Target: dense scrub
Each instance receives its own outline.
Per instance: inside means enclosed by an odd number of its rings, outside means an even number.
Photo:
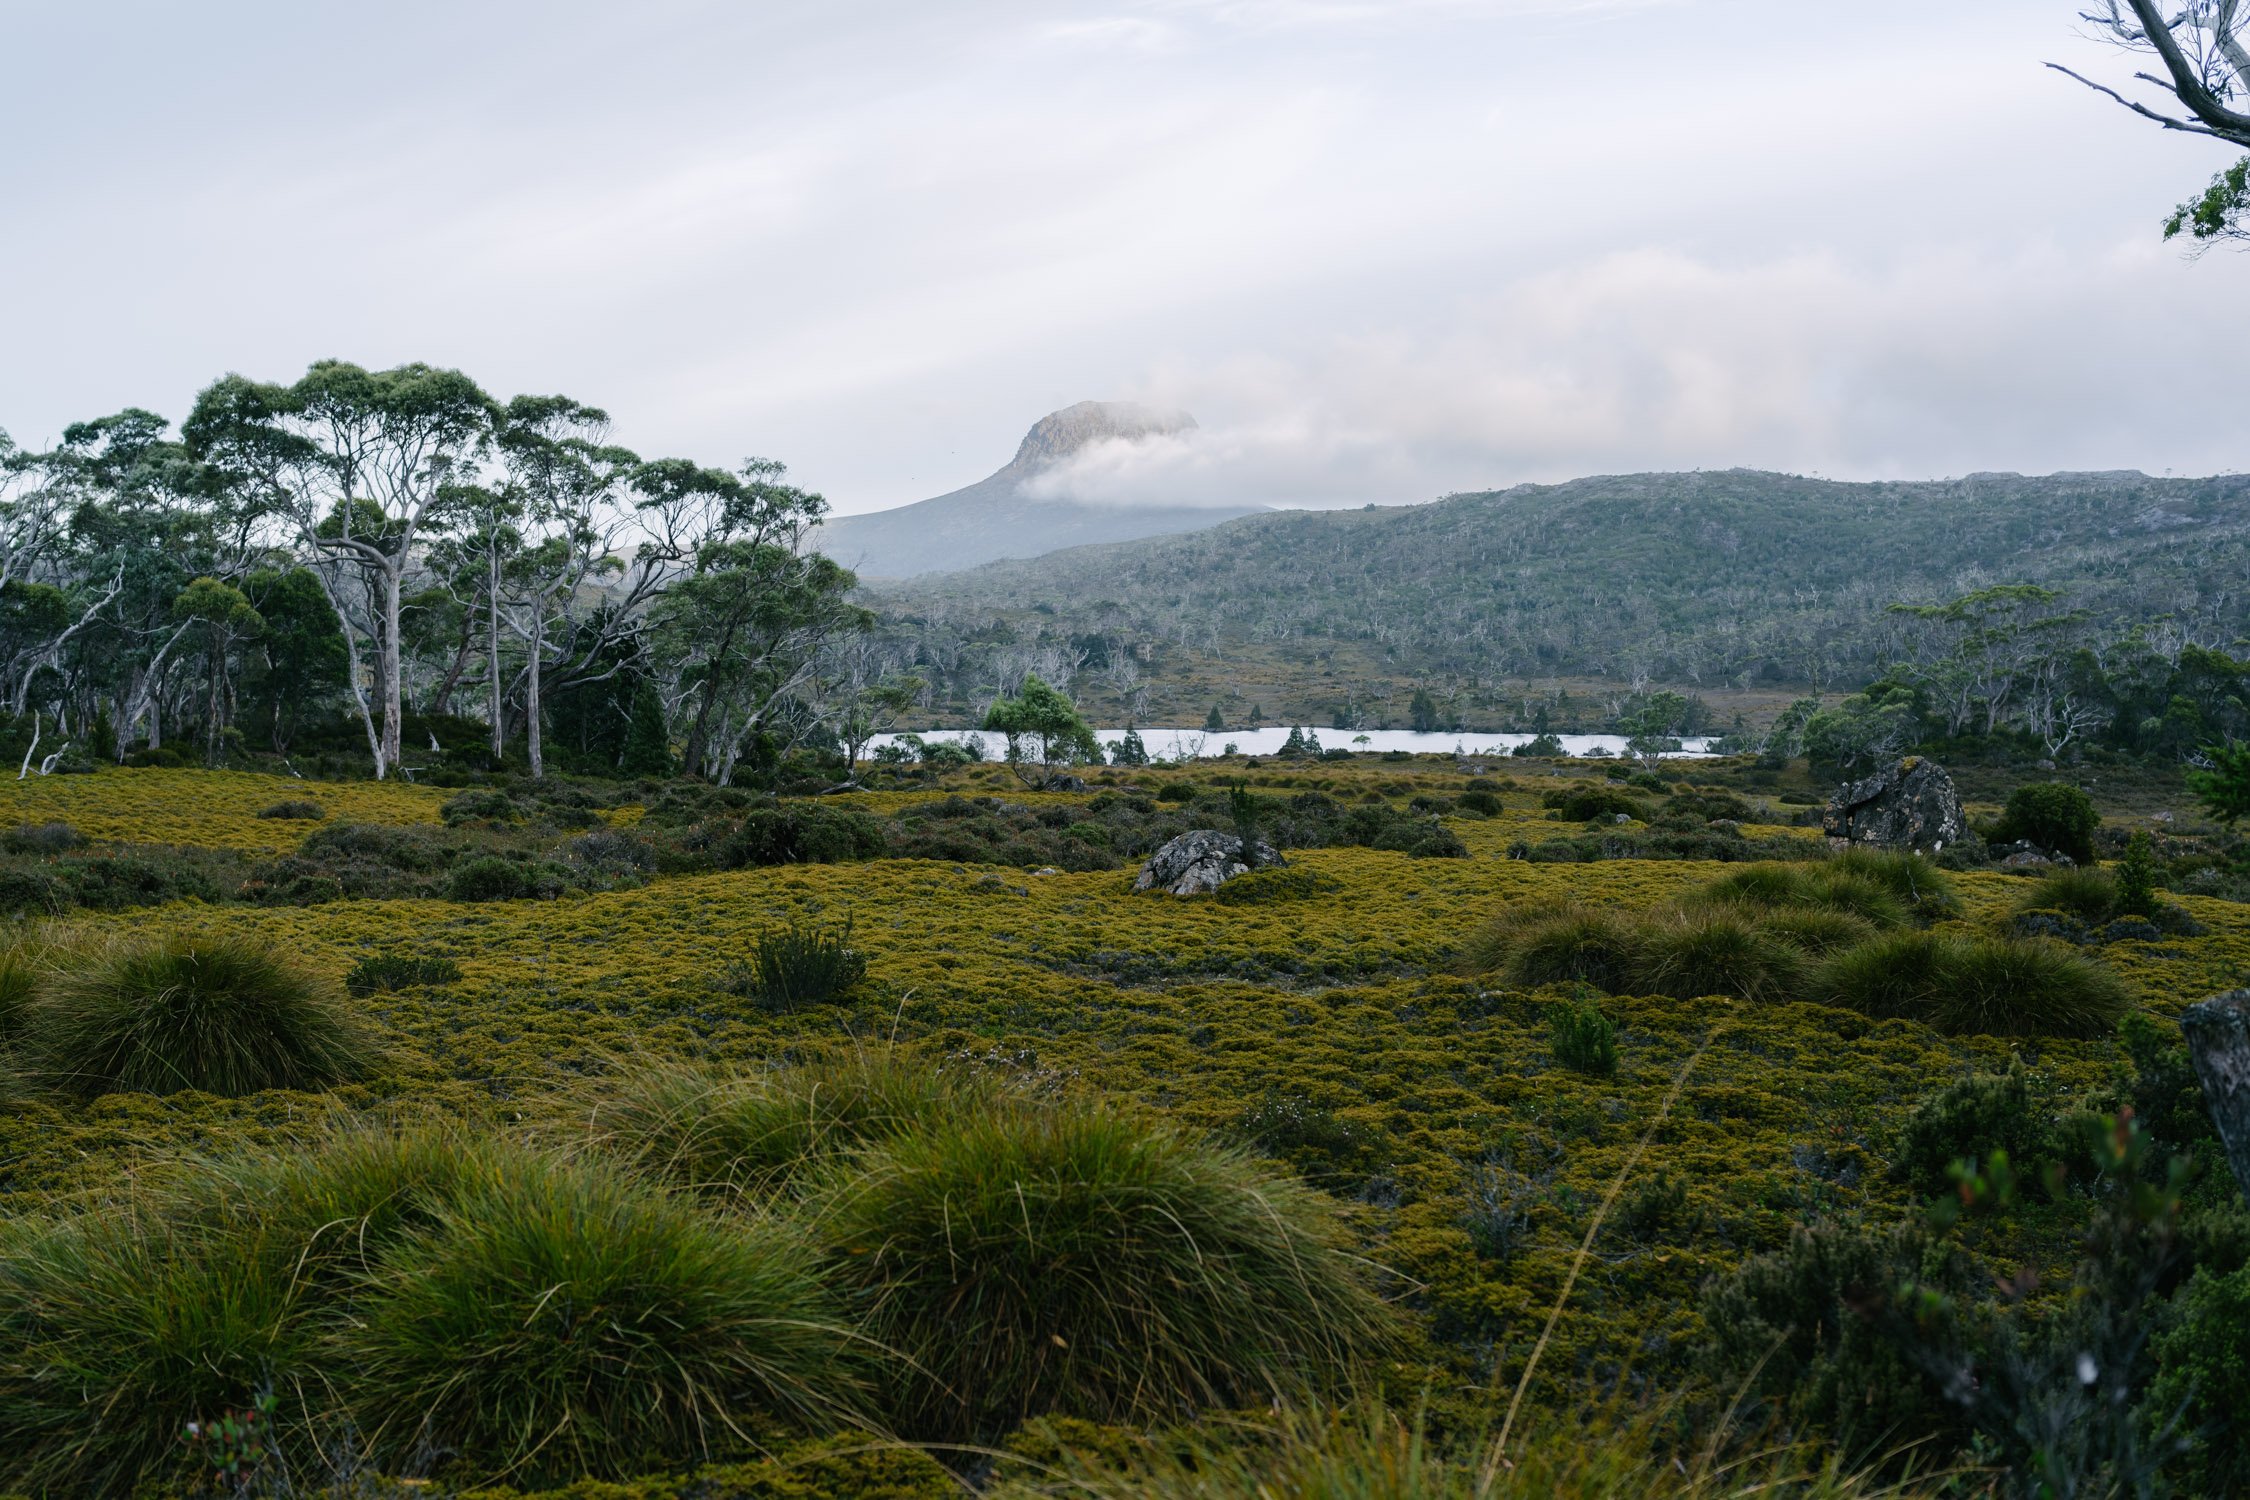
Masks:
[[[471,1303],[497,1245],[448,1238],[438,1157],[315,1170],[320,1120],[402,1116],[471,1150],[568,1164],[585,1213],[641,1232],[780,1215],[802,1228],[832,1313],[872,1317],[891,1282],[854,1279],[877,1222],[909,1230],[934,1186],[1001,1160],[1026,1183],[1087,1180],[1059,1166],[1104,1137],[993,1136],[991,1111],[1037,1104],[1043,1120],[1158,1119],[1144,1151],[1101,1145],[1140,1195],[1053,1206],[1056,1229],[1192,1189],[1157,1172],[1174,1142],[1229,1139],[1195,1186],[1256,1192],[1297,1173],[1347,1205],[1314,1236],[1396,1272],[1404,1316],[1385,1379],[1404,1425],[1427,1389],[1445,1455],[1507,1395],[1636,1143],[1651,1143],[1613,1200],[1529,1385],[1529,1410],[1563,1410],[1592,1391],[1671,1393],[1687,1471],[1746,1373],[1715,1350],[1763,1348],[1832,1282],[1769,1257],[1851,1225],[1882,1238],[1955,1187],[1955,1162],[2021,1161],[2014,1205],[1927,1232],[1965,1262],[1966,1327],[2022,1266],[2064,1281],[2107,1190],[2080,1122],[2132,1113],[2151,1141],[2183,1142],[2201,1107],[2169,1022],[2182,1002],[2235,984],[2250,947],[2243,909],[2173,887],[2196,931],[2039,948],[2106,974],[2096,1013],[2125,1023],[2001,1036],[1835,1006],[1816,981],[1836,959],[1879,943],[2004,945],[2035,880],[1821,857],[1817,841],[1773,822],[1742,826],[1813,857],[1783,862],[1509,860],[1509,845],[1555,830],[1534,784],[1487,783],[1498,809],[1459,806],[1461,772],[1378,763],[1252,772],[1261,833],[1304,819],[1340,831],[1360,806],[1449,832],[1468,856],[1438,859],[1348,842],[1293,846],[1288,867],[1240,881],[1252,899],[1132,897],[1126,851],[1101,868],[890,858],[710,868],[683,837],[766,805],[697,791],[594,808],[599,827],[546,827],[534,801],[372,826],[481,849],[616,838],[652,857],[632,878],[557,900],[452,901],[439,894],[272,906],[234,900],[89,915],[0,956],[0,1017],[36,1004],[50,940],[137,933],[244,938],[337,985],[383,1051],[362,1077],[251,1094],[109,1092],[83,1100],[24,1075],[0,1107],[0,1257],[25,1274],[51,1252],[50,1280],[155,1289],[104,1307],[202,1358],[198,1373],[122,1355],[100,1378],[174,1384],[207,1417],[258,1396],[226,1329],[257,1328],[261,1282],[244,1272],[240,1321],[193,1332],[178,1289],[208,1284],[187,1248],[220,1239],[304,1250],[303,1225],[366,1224],[305,1261],[302,1283],[355,1308],[409,1273],[447,1291],[393,1303],[406,1330]],[[972,769],[945,815],[950,792],[866,792],[815,804],[890,829],[995,819],[1011,838],[1210,815],[1205,804],[1113,787],[1013,796],[996,812]],[[991,1409],[956,1404],[876,1367],[821,1386],[877,1423],[1000,1436],[1072,1362],[1020,1338],[992,1343]],[[770,1006],[741,981],[762,934],[844,931],[866,974],[822,1004]],[[1223,1332],[1207,1348],[1238,1362],[1189,1377],[1144,1347],[1153,1403],[1266,1402],[1303,1352]],[[497,1317],[352,1355],[395,1373],[363,1396],[387,1432],[433,1390],[430,1371],[508,1333]],[[2192,1185],[2173,1281],[2216,1319],[2237,1303],[2221,1188],[2208,1172]],[[1806,1357],[1745,1398],[1796,1436],[1826,1445],[1842,1405],[1791,1404],[1791,1390],[1862,1394]],[[783,1475],[749,1456],[677,1450],[646,1470],[649,1496],[687,1493],[692,1472]],[[163,785],[191,805],[199,773],[107,772],[74,782],[75,825],[100,826],[88,788]],[[130,1244],[47,1238],[83,1205],[126,1205]],[[1081,1416],[1167,1421],[1090,1363]],[[920,1068],[864,1068],[850,1038],[895,1037]],[[929,1300],[899,1294],[895,1343],[930,1336]],[[625,1443],[665,1449],[687,1428],[617,1417]],[[2159,1372],[2202,1369],[2210,1346],[2172,1332]],[[946,1346],[924,1364],[957,1395],[969,1351]],[[239,800],[241,827],[280,828],[264,790]],[[540,1410],[535,1392],[457,1418],[483,1423]],[[1075,1459],[1128,1486],[1098,1455],[1113,1439],[1085,1430]],[[74,1443],[87,1430],[77,1402],[39,1419]],[[182,1408],[150,1403],[146,1421],[174,1447]],[[1920,1409],[1940,1436],[1975,1426],[1941,1405]],[[535,1253],[534,1218],[518,1214],[508,1255]],[[625,1472],[588,1431],[575,1461]],[[931,1478],[879,1442],[902,1487]],[[1526,912],[1554,924],[1530,964]],[[1155,1241],[1142,1276],[1180,1274]],[[775,1452],[831,1452],[777,1429]],[[1889,1265],[1857,1247],[1819,1265]],[[822,1070],[780,1065],[845,1043]],[[294,840],[349,826],[335,811]],[[978,1295],[1002,1308],[1014,1275]],[[1720,1297],[1744,1267],[1765,1279]],[[181,1167],[219,1157],[218,1178]]]

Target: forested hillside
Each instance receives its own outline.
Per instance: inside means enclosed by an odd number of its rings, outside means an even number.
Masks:
[[[1454,496],[1413,508],[1257,514],[1192,534],[1080,549],[920,580],[883,591],[875,603],[923,629],[930,667],[998,677],[977,641],[1070,643],[1100,634],[1205,657],[1342,652],[1384,675],[1486,685],[1512,678],[1575,676],[1699,685],[1789,683],[1838,688],[1868,679],[1891,661],[1912,621],[1886,610],[1894,602],[1940,602],[1995,583],[2035,583],[2058,589],[2094,632],[2154,622],[2191,640],[2222,646],[2244,634],[2248,478],[2156,479],[2137,473],[1985,474],[1938,482],[1847,483],[1738,471],[1615,476]]]

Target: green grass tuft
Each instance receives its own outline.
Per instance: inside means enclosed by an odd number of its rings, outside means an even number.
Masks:
[[[191,1089],[232,1098],[275,1088],[314,1089],[365,1075],[378,1057],[376,1045],[333,985],[285,962],[247,938],[176,935],[128,938],[80,956],[49,976],[24,1014],[24,1041],[31,1072],[53,1086],[85,1098],[122,1090],[165,1095]]]
[[[304,1326],[292,1316],[300,1296],[285,1259],[251,1238],[215,1238],[144,1215],[136,1204],[111,1202],[96,1212],[51,1222],[24,1221],[9,1226],[0,1249],[0,1434],[0,1483],[43,1494],[126,1494],[160,1476],[182,1481],[184,1424],[247,1405],[268,1384],[286,1401],[283,1424],[295,1432],[304,1427],[301,1394],[285,1377],[304,1368]]]
[[[794,1186],[812,1166],[980,1108],[989,1092],[969,1079],[912,1064],[883,1049],[796,1064],[764,1074],[738,1074],[685,1064],[643,1064],[605,1085],[592,1110],[593,1135],[600,1144],[632,1164],[635,1170],[696,1192],[723,1198],[763,1198]]]
[[[865,1173],[833,1182],[815,1218],[835,1274],[858,1291],[872,1337],[905,1355],[891,1411],[902,1433],[932,1437],[989,1438],[1042,1411],[1127,1422],[1175,1415],[1190,1405],[1262,1405],[1276,1394],[1331,1384],[1389,1341],[1393,1321],[1364,1279],[1327,1200],[1236,1151],[1202,1143],[1161,1124],[1087,1107],[995,1108],[897,1139],[864,1157]]]
[[[352,1408],[382,1463],[432,1448],[461,1455],[466,1469],[519,1483],[613,1476],[742,1451],[754,1430],[849,1423],[860,1408],[852,1335],[820,1284],[813,1257],[799,1235],[779,1220],[719,1222],[590,1161],[549,1158],[468,1186],[429,1231],[409,1236],[384,1258],[358,1316],[333,1341]]]
[[[1773,936],[1739,914],[1720,908],[1659,917],[1646,925],[1636,949],[1633,981],[1638,991],[1686,999],[1718,994],[1753,1001],[1786,999],[1802,989],[1808,964],[1802,949]]]
[[[1581,983],[1614,993],[1627,989],[1636,954],[1635,924],[1623,914],[1600,908],[1573,905],[1524,909],[1507,913],[1472,938],[1464,957],[1465,967],[1476,973],[1500,972],[1513,982],[1529,987]]]
[[[2106,922],[2118,910],[2120,902],[2118,884],[2110,873],[2096,867],[2058,868],[2039,879],[2020,903],[2021,910],[2041,909],[2062,911],[2091,924]]]
[[[2111,1030],[2128,1005],[2123,987],[2108,969],[2059,945],[2045,940],[1970,936],[1948,933],[1901,932],[1834,955],[1821,966],[1813,988],[1820,999],[1876,1017],[1917,1019],[1949,1033],[2010,1036],[2098,1036]]]
[[[1843,950],[1871,940],[1879,930],[1865,918],[1848,912],[1818,908],[1780,909],[1762,914],[1755,920],[1757,928],[1774,939],[1791,944],[1815,957]]]

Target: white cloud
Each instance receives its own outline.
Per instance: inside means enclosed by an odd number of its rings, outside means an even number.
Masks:
[[[1638,250],[1527,278],[1463,310],[1451,326],[1335,339],[1287,359],[1264,353],[1158,371],[1136,396],[1190,409],[1205,425],[1193,440],[1101,445],[1044,478],[1042,492],[1103,503],[1338,504],[1414,502],[1447,491],[1619,471],[1750,465],[1848,477],[1917,477],[1998,468],[2144,467],[2218,470],[2243,463],[2225,383],[2177,373],[2226,368],[2234,330],[2198,316],[2203,291],[2162,272],[2170,253],[2139,242],[2093,259],[2035,247],[2010,256],[1938,251],[1861,265],[1821,250],[1732,267],[1670,251]]]

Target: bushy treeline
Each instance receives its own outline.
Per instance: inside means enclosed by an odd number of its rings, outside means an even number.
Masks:
[[[2103,627],[2057,591],[2020,585],[1985,588],[1940,606],[1893,608],[1899,653],[1894,663],[1865,688],[1830,704],[1807,698],[1789,706],[1758,744],[1771,756],[1809,755],[1816,766],[1847,774],[1917,749],[1955,758],[2050,760],[2103,751],[2175,763],[2204,759],[2209,746],[2250,735],[2250,661],[2196,640],[2169,621]]]
[[[787,482],[782,465],[757,458],[732,471],[675,458],[646,459],[614,442],[603,411],[565,396],[493,397],[463,373],[416,364],[380,371],[324,360],[292,384],[267,384],[230,374],[204,390],[180,427],[139,408],[72,425],[44,452],[0,439],[0,749],[45,771],[121,759],[352,749],[379,776],[447,750],[434,726],[474,719],[489,759],[644,775],[673,769],[719,781],[808,739],[862,739],[911,689],[871,678],[848,644],[871,620],[845,599],[853,575],[804,545],[826,502]]]

